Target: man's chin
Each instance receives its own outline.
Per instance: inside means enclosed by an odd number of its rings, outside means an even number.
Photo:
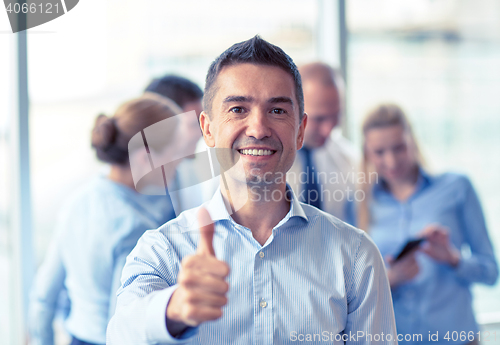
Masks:
[[[269,172],[271,171],[263,172],[263,171],[256,174],[254,169],[250,174],[247,175],[247,184],[250,186],[268,186],[280,184],[286,181],[286,174],[279,172]]]

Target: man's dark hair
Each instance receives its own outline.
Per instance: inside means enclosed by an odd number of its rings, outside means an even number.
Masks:
[[[217,91],[217,87],[215,82],[220,72],[224,67],[242,63],[247,63],[265,65],[279,67],[292,76],[294,80],[296,97],[298,102],[299,110],[299,121],[301,121],[304,113],[304,101],[301,78],[300,74],[293,60],[280,48],[268,42],[257,35],[249,40],[234,44],[213,61],[209,68],[206,79],[205,88],[205,94],[203,100],[203,105],[204,111],[210,114],[214,97]]]
[[[185,78],[174,75],[167,75],[163,77],[155,79],[146,87],[145,92],[153,92],[172,100],[182,108],[188,103],[201,100],[203,96],[203,92],[201,88],[193,82]]]

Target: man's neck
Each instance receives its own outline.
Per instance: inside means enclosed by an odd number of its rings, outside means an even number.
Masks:
[[[131,171],[129,166],[124,167],[116,165],[111,165],[110,171],[108,175],[108,178],[113,181],[124,185],[134,190],[135,190],[135,187]]]
[[[277,185],[251,185],[236,183],[229,183],[229,190],[225,188],[226,184],[221,184],[221,191],[224,198],[230,205],[234,212],[231,216],[235,222],[250,229],[255,239],[262,245],[264,244],[272,233],[272,229],[284,218],[289,211],[290,205],[286,193],[286,187],[285,183]]]

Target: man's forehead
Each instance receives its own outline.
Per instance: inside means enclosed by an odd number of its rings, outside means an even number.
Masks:
[[[250,80],[260,78],[262,73],[265,74],[271,73],[275,76],[279,75],[278,79],[289,82],[293,83],[293,79],[291,75],[287,72],[281,68],[277,66],[268,65],[264,64],[244,63],[237,63],[222,67],[218,75],[217,80],[221,77],[226,77],[242,78],[245,80]]]
[[[295,85],[292,76],[279,67],[266,65],[242,63],[226,66],[222,69],[219,74],[216,81],[217,89],[216,96],[221,102],[229,96],[242,96],[254,100],[262,97],[269,99],[280,97],[287,97],[292,98],[295,104]]]
[[[340,96],[339,92],[335,87],[331,86],[326,87],[316,84],[304,84],[304,90],[305,104],[306,108],[315,105],[319,105],[340,106]]]
[[[303,90],[306,95],[306,92],[309,96],[318,95],[328,95],[333,96],[338,98],[339,96],[339,91],[337,87],[333,85],[325,85],[321,83],[313,81],[307,81],[303,83]]]

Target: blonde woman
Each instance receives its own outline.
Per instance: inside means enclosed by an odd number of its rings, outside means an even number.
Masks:
[[[120,106],[112,117],[98,115],[91,137],[91,143],[99,160],[110,164],[109,175],[96,177],[81,187],[65,204],[60,214],[52,244],[37,274],[31,297],[29,321],[31,344],[54,345],[54,334],[52,324],[60,292],[66,288],[71,307],[64,326],[72,338],[71,345],[104,344],[107,324],[114,312],[117,291],[125,258],[134,247],[140,236],[148,229],[154,229],[176,216],[170,200],[166,195],[145,195],[136,191],[132,169],[143,178],[141,182],[146,187],[153,179],[144,172],[151,171],[148,154],[166,159],[178,155],[176,132],[178,120],[174,116],[182,112],[172,101],[154,94],[147,94],[127,102]],[[168,123],[159,137],[148,138],[149,152],[136,140],[130,140],[147,127],[167,119]],[[173,174],[174,164],[163,169],[166,179]],[[147,166],[141,169],[141,162]]]
[[[451,173],[431,175],[426,170],[409,122],[401,108],[393,104],[383,104],[373,109],[363,122],[364,150],[363,170],[367,175],[374,170],[378,175],[378,182],[363,186],[366,197],[358,208],[357,225],[369,233],[387,262],[387,271],[392,293],[400,344],[475,344],[480,334],[473,314],[470,287],[473,283],[495,284],[498,274],[498,269],[478,198],[467,176]],[[417,238],[426,238],[421,246],[398,260],[394,259],[408,241]],[[463,255],[461,249],[470,247],[470,255]]]

